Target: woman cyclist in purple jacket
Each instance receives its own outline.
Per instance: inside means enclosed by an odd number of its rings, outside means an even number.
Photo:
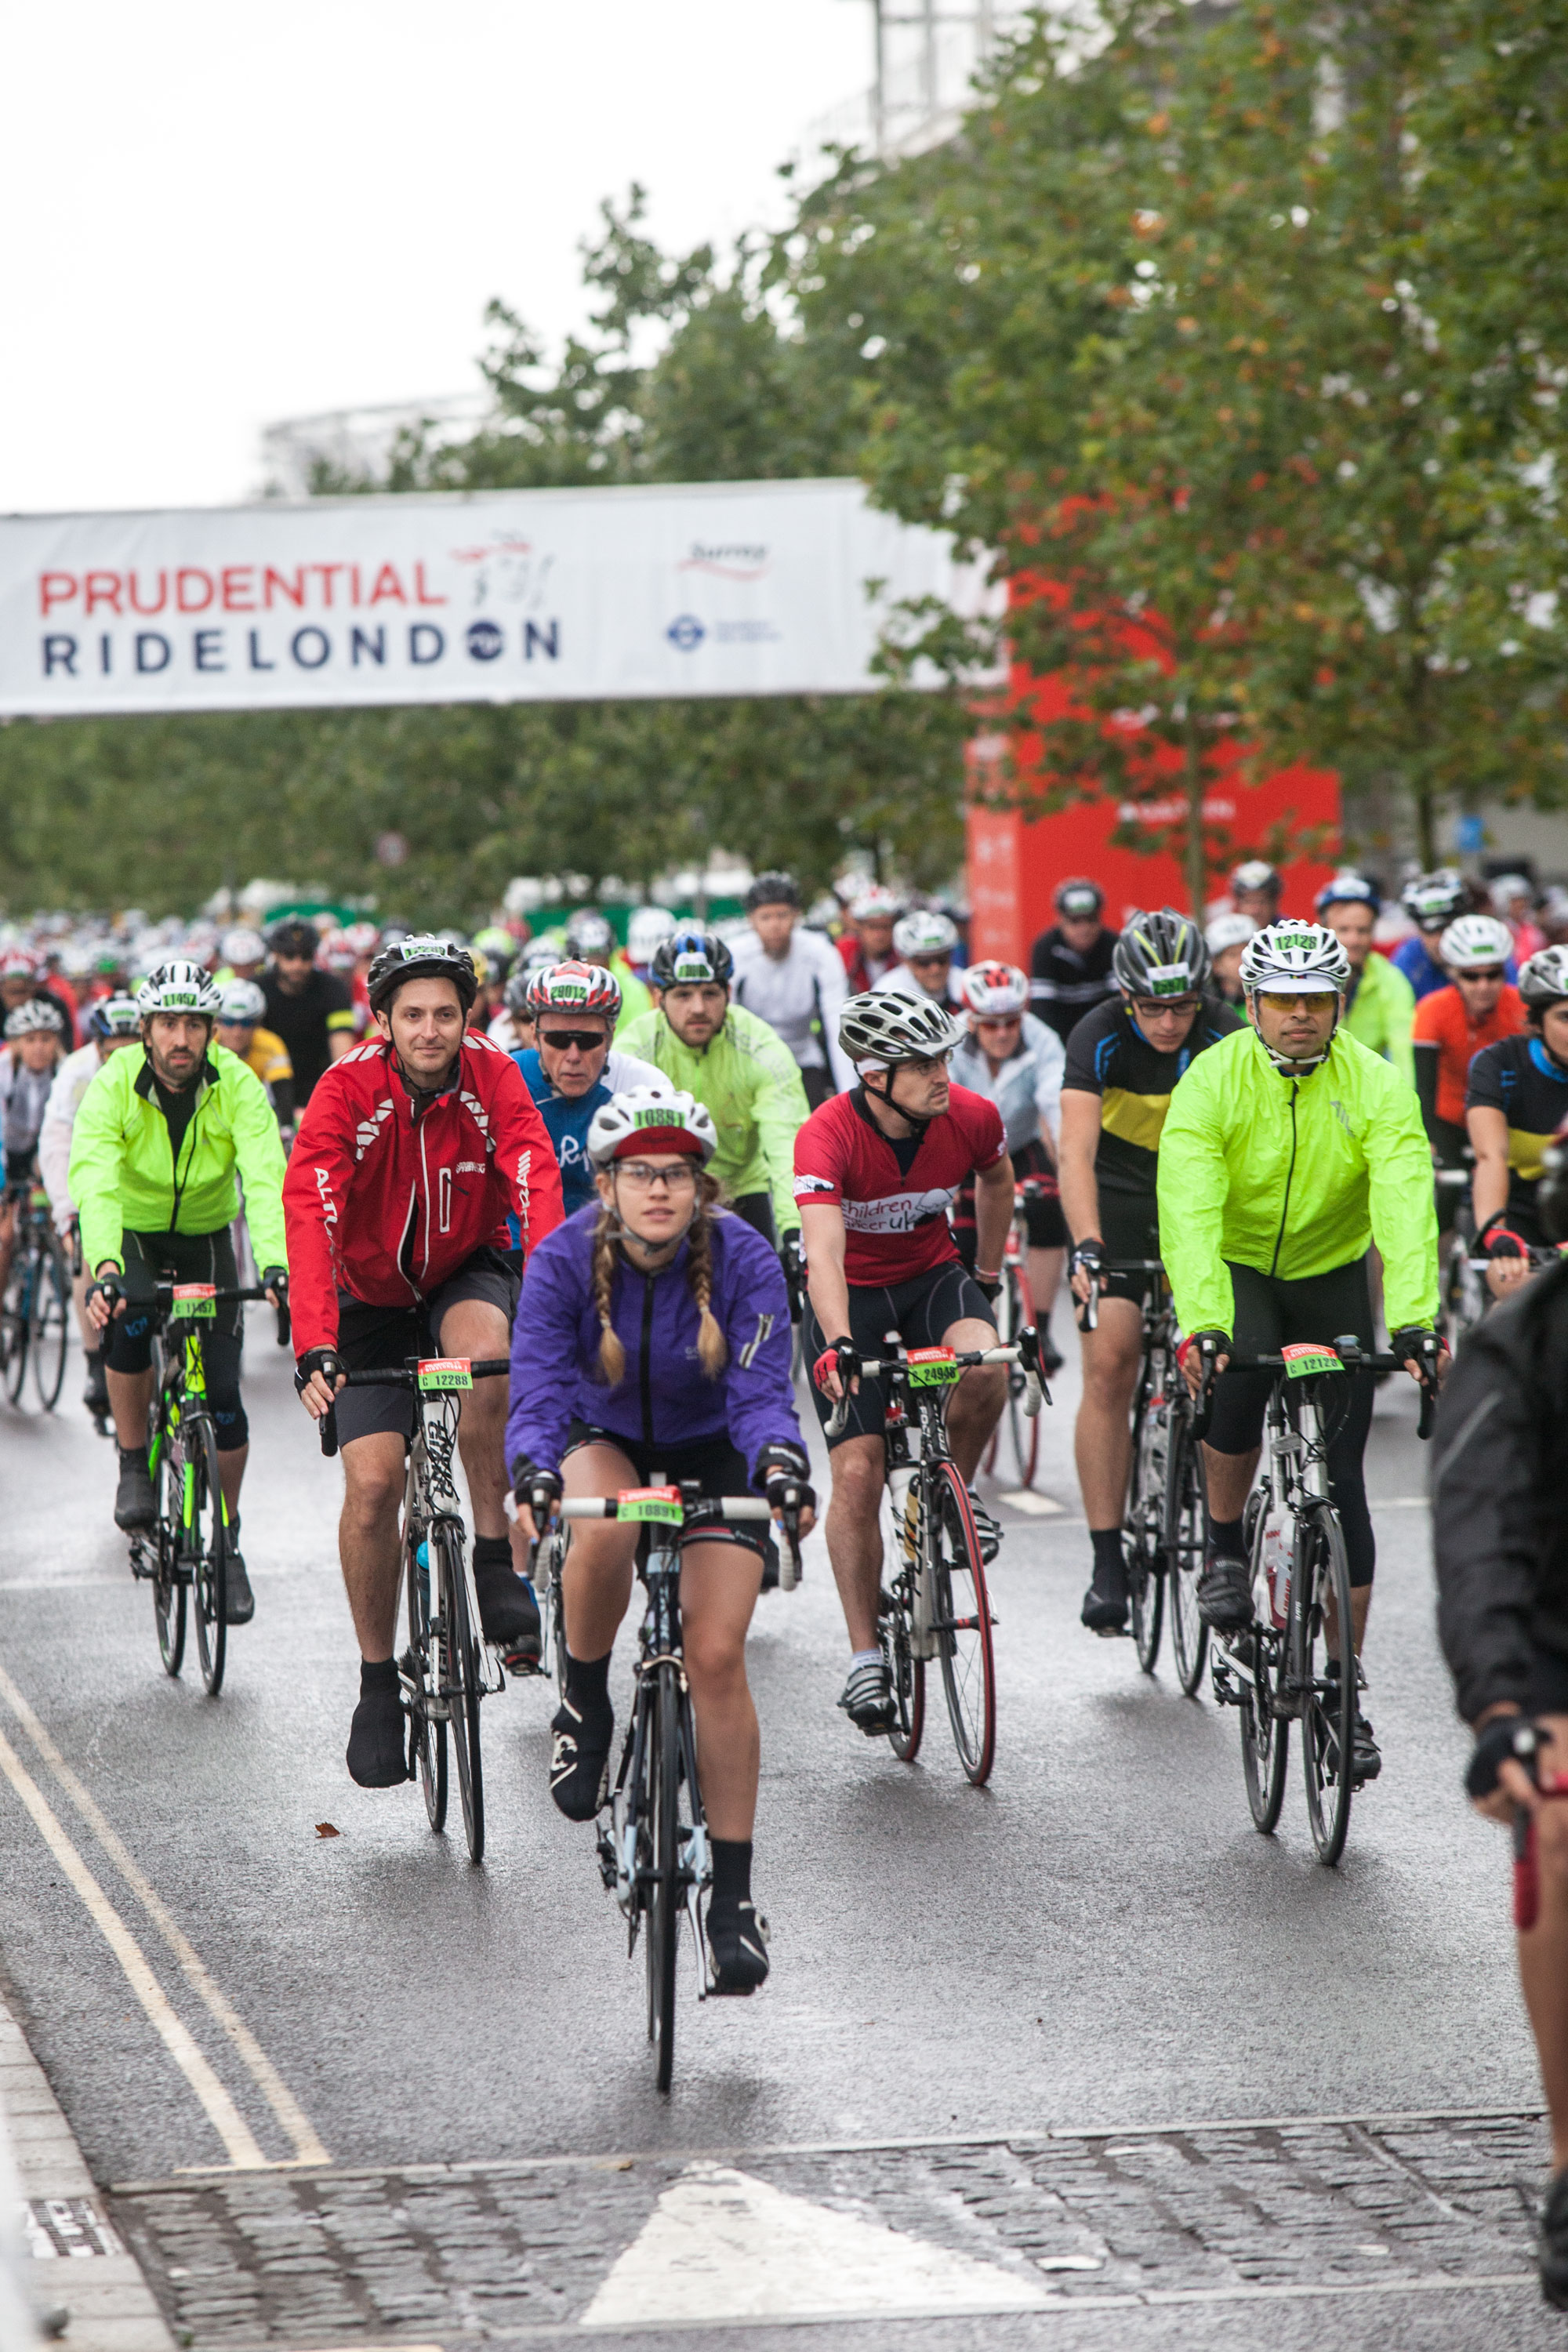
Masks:
[[[689,1093],[660,1083],[617,1094],[595,1114],[586,1140],[600,1197],[559,1225],[531,1255],[514,1330],[507,1452],[523,1532],[533,1535],[531,1496],[608,1496],[634,1485],[698,1480],[708,1495],[764,1490],[776,1511],[804,1488],[800,1531],[811,1526],[814,1502],[790,1379],[791,1331],[787,1294],[776,1254],[742,1218],[717,1208],[718,1186],[706,1171],[718,1141],[710,1113]],[[706,1921],[716,1990],[749,1993],[767,1977],[769,1958],[749,1886],[761,1739],[743,1662],[746,1633],[761,1586],[768,1538],[755,1522],[727,1523],[714,1515],[688,1522],[681,1557],[681,1615],[714,1876]],[[566,1695],[552,1722],[552,1796],[570,1820],[591,1820],[607,1800],[614,1720],[607,1685],[611,1650],[630,1597],[638,1528],[577,1521],[562,1578],[567,1647]]]

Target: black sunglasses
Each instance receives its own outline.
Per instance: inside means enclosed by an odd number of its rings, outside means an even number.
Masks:
[[[574,1046],[585,1053],[608,1045],[608,1036],[603,1032],[585,1032],[578,1030],[539,1031],[539,1042],[555,1050],[563,1051]]]

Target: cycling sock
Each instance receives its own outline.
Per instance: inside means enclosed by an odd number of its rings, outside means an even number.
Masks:
[[[851,1658],[851,1671],[867,1664],[877,1664],[881,1663],[883,1654],[880,1647],[853,1652]]]
[[[1094,1581],[1100,1584],[1120,1574],[1123,1567],[1122,1532],[1120,1527],[1106,1528],[1089,1528],[1094,1562]]]
[[[503,1536],[495,1538],[475,1537],[473,1544],[473,1561],[476,1571],[485,1568],[512,1567],[511,1547],[509,1538]]]
[[[750,1876],[753,1848],[752,1840],[730,1841],[712,1838],[710,1842],[712,1863],[712,1902],[735,1906],[751,1899]]]
[[[608,1677],[611,1652],[594,1661],[580,1660],[568,1652],[566,1661],[566,1696],[580,1715],[587,1707],[602,1709],[608,1707]]]
[[[382,1661],[361,1661],[361,1687],[362,1696],[384,1689],[397,1689],[399,1681],[398,1668],[395,1657]]]
[[[1208,1549],[1213,1555],[1229,1558],[1245,1558],[1245,1549],[1242,1517],[1232,1520],[1210,1519]]]

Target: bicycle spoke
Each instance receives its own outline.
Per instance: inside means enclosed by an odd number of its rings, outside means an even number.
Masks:
[[[968,1497],[954,1465],[944,1461],[933,1466],[926,1489],[926,1525],[922,1531],[931,1586],[932,1619],[951,1725],[965,1776],[977,1785],[988,1779],[994,1757],[995,1729],[994,1660],[988,1592]]]

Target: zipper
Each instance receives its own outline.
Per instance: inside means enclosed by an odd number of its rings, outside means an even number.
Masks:
[[[1287,1221],[1298,1148],[1297,1104],[1300,1082],[1292,1078],[1290,1085],[1291,1150],[1280,1219],[1269,1270],[1271,1278],[1275,1276]]]
[[[207,1087],[204,1075],[197,1074],[196,1093],[184,1137],[185,1177],[182,1180],[179,1174],[179,1163],[171,1137],[173,1200],[169,1231],[178,1231],[178,1219],[183,1192],[188,1181],[193,1162],[197,1124]],[[165,1118],[165,1129],[167,1132],[167,1120],[155,1099],[153,1108]]]
[[[654,1277],[644,1275],[644,1297],[641,1326],[639,1378],[644,1444],[653,1444],[654,1434],[650,1367],[650,1343],[654,1300]]]

